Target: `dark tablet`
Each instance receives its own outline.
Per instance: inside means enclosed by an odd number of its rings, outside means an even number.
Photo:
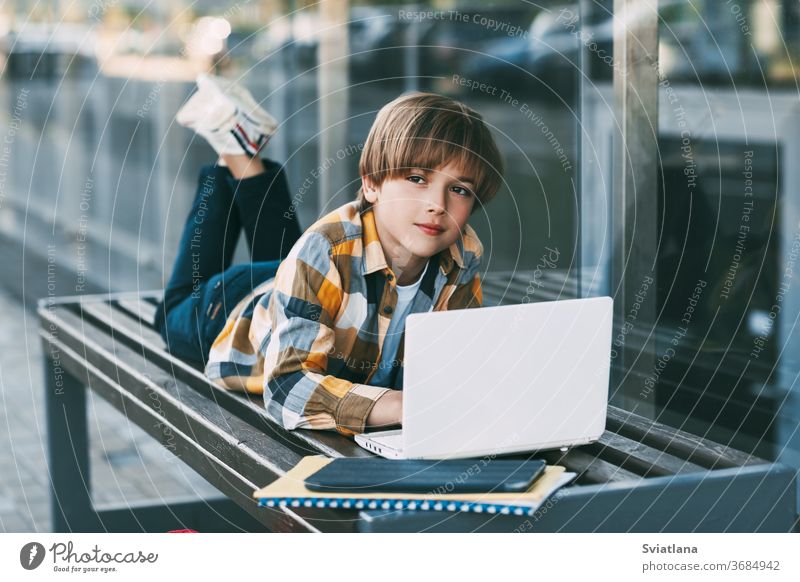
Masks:
[[[544,470],[546,462],[542,460],[478,459],[452,460],[392,460],[380,458],[337,458],[307,478],[304,485],[310,490],[324,492],[377,492],[449,494],[453,493],[520,492],[527,491]]]

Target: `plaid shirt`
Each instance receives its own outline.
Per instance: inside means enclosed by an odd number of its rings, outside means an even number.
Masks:
[[[268,413],[286,428],[336,429],[347,436],[364,431],[366,419],[376,401],[391,388],[402,389],[403,334],[388,387],[368,384],[381,362],[381,349],[397,302],[396,275],[388,265],[379,240],[372,208],[360,214],[355,200],[336,209],[308,228],[281,263],[274,279],[262,283],[235,307],[212,346],[205,373],[213,382],[232,390],[263,394]],[[469,224],[457,242],[433,257],[411,306],[411,313],[481,307],[482,295],[478,270],[482,254],[482,244]]]

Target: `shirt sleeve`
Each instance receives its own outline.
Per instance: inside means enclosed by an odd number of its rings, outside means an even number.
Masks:
[[[264,401],[268,412],[286,428],[334,429],[349,436],[364,431],[367,417],[378,399],[388,392],[388,388],[350,382],[327,373],[328,359],[335,349],[335,319],[343,300],[341,275],[332,256],[332,244],[323,234],[311,231],[301,236],[281,265],[276,275],[272,299],[272,313],[271,332],[264,348]]]

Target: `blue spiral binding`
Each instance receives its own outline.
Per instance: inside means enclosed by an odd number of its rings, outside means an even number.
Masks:
[[[323,498],[265,498],[259,499],[259,507],[304,507],[358,509],[381,509],[434,511],[467,512],[522,516],[531,516],[535,514],[535,508],[501,504],[462,501],[416,500],[341,498],[343,499]]]

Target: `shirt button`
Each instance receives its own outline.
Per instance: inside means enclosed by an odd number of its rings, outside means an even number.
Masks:
[[[384,307],[383,310],[385,314],[390,314],[393,312],[393,308],[392,307],[387,305],[387,306]]]

